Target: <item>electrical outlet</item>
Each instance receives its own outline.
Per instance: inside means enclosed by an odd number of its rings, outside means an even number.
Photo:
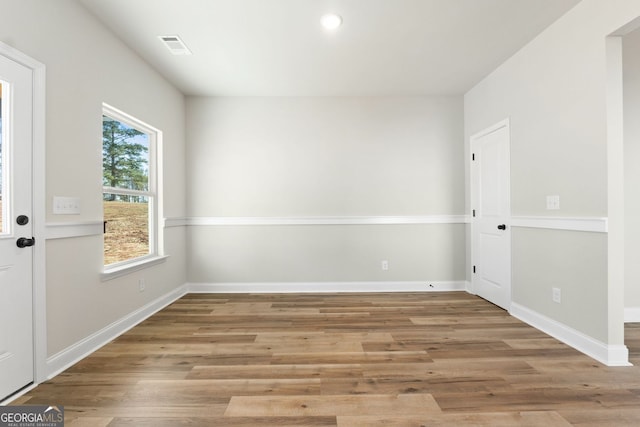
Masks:
[[[383,271],[387,271],[389,269],[389,265],[387,260],[383,260],[382,262],[381,260],[381,268]]]
[[[561,303],[561,289],[559,288],[552,288],[552,298],[553,302],[557,303]]]
[[[547,210],[559,210],[560,208],[560,199],[559,195],[550,195],[546,197],[547,206]]]
[[[145,290],[146,286],[145,280],[143,279],[141,279],[137,282],[139,282],[139,291],[142,292]]]

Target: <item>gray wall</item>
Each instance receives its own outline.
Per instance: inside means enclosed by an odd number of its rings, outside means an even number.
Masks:
[[[625,169],[625,307],[630,308],[640,309],[640,250],[640,109],[640,30],[636,30],[623,38],[624,111]]]
[[[47,223],[102,221],[101,140],[102,103],[106,102],[164,131],[164,176],[165,188],[164,211],[167,216],[183,216],[185,211],[184,182],[184,97],[80,6],[75,1],[1,0],[0,5],[4,18],[0,33],[0,39],[46,65],[46,175]],[[102,235],[50,240],[46,242],[47,265],[46,270],[48,354],[53,355],[98,331],[139,308],[185,283],[185,231],[179,227],[166,230],[166,252],[171,256],[164,264],[106,282],[99,280],[102,269]],[[82,211],[80,215],[53,215],[52,210],[53,195],[80,197]],[[146,292],[140,293],[137,284],[138,278],[146,278]]]
[[[464,214],[463,110],[461,97],[267,98],[195,98],[187,100],[188,158],[188,214],[193,217],[295,217],[300,218],[457,215]],[[465,280],[464,224],[421,224],[417,225],[205,226],[189,226],[189,282],[275,282]],[[389,271],[381,272],[380,263],[384,259],[389,260]]]
[[[466,94],[465,99],[465,133],[467,137],[505,118],[511,118],[512,214],[518,216],[604,217],[608,215],[607,122],[607,62],[606,37],[640,15],[640,3],[633,1],[604,2],[584,0]],[[521,229],[513,232],[513,302],[571,327],[602,342],[618,345],[623,343],[622,302],[622,283],[608,284],[608,245],[606,236],[576,231]],[[558,194],[561,198],[561,211],[546,211],[545,196]],[[563,297],[560,307],[551,301],[551,287],[562,287]]]

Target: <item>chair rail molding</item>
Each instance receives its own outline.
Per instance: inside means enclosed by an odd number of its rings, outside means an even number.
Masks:
[[[258,226],[279,225],[391,225],[414,224],[461,224],[470,223],[470,217],[466,215],[424,215],[422,216],[317,216],[273,217],[188,217],[164,218],[165,227],[188,226],[223,226],[254,225]]]
[[[511,227],[534,228],[551,229],[572,231],[595,232],[608,233],[608,218],[604,217],[556,217],[534,216],[511,216]]]

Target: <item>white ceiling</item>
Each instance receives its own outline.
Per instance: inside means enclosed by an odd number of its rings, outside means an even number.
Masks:
[[[450,94],[462,94],[576,4],[580,0],[79,0],[116,34],[185,94],[192,95],[316,96]],[[194,54],[190,56],[172,56],[157,37],[161,35],[179,35]],[[343,16],[343,25],[334,33],[328,33],[319,25],[320,17],[329,11]]]

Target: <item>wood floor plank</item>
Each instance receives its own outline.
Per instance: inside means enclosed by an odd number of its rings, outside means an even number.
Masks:
[[[607,409],[612,406],[640,408],[640,399],[627,390],[609,390],[606,394],[602,394],[600,390],[579,389],[571,388],[543,388],[520,391],[513,390],[506,391],[450,393],[450,392],[435,393],[434,396],[440,406],[444,411],[466,412],[483,412],[488,411],[495,412],[518,411],[579,410]]]
[[[441,413],[440,409],[430,394],[380,395],[336,395],[325,396],[298,396],[282,397],[260,396],[251,397],[247,396],[233,396],[225,413],[225,417],[242,416],[314,416],[367,414],[372,415],[417,414],[424,414]]]
[[[144,419],[147,418],[155,419],[172,418],[199,418],[214,419],[223,416],[228,403],[208,405],[204,404],[198,405],[186,405],[174,406],[154,405],[144,406],[140,405],[118,406],[109,406],[94,408],[87,410],[83,408],[81,410],[74,406],[65,407],[65,419],[81,419],[86,418],[101,419],[132,418]]]
[[[338,353],[321,351],[312,354],[296,353],[273,353],[272,364],[302,364],[306,363],[315,364],[325,364],[360,363],[364,364],[369,363],[396,362],[431,362],[432,360],[429,356],[426,351],[404,351],[348,352]]]
[[[415,393],[432,393],[436,395],[440,393],[449,393],[453,392],[461,394],[476,392],[511,392],[512,388],[507,381],[499,377],[484,377],[480,378],[468,377],[446,378],[434,378],[427,380],[418,377],[413,379],[403,378],[378,378],[354,379],[339,379],[329,378],[321,380],[321,390],[324,395],[339,394],[386,394]]]
[[[172,395],[179,395],[179,398],[206,396],[223,398],[227,396],[248,395],[287,395],[310,394],[320,394],[320,379],[314,378],[305,378],[303,379],[220,379],[210,380],[183,380],[179,381],[167,380],[147,380],[141,381],[133,388],[128,391],[128,396],[144,395],[151,391],[156,398],[163,396],[170,400]]]
[[[619,408],[604,410],[599,409],[591,410],[563,410],[559,413],[574,426],[591,427],[600,427],[604,426],[621,427],[638,427],[640,418],[640,407],[634,408]]]
[[[254,427],[267,426],[290,427],[337,427],[336,417],[268,417],[262,418],[258,417],[210,418],[199,418],[195,417],[183,418],[177,418],[115,418],[107,427],[178,427],[182,426],[191,427]]]
[[[280,365],[258,366],[245,366],[241,365],[231,366],[195,366],[188,375],[187,379],[264,379],[285,378],[290,379],[313,378],[329,378],[333,377],[346,378],[363,377],[363,369],[361,364],[308,364],[306,365]]]
[[[444,378],[459,377],[511,376],[525,379],[541,374],[525,360],[500,360],[498,364],[494,359],[469,360],[452,359],[450,360],[438,360],[428,364],[427,378],[436,376]],[[365,365],[365,375],[368,373]],[[375,377],[375,371],[371,372]]]
[[[94,417],[83,416],[81,417],[74,417],[70,415],[65,412],[65,426],[70,427],[106,427],[110,425],[114,418]]]
[[[288,344],[292,342],[317,343],[324,346],[328,343],[349,341],[354,342],[368,343],[373,342],[394,342],[393,336],[387,332],[366,332],[344,333],[334,333],[320,332],[314,333],[304,332],[264,332],[257,335],[255,342],[258,343],[281,344]]]
[[[370,427],[383,426],[406,427],[426,426],[433,427],[448,427],[452,426],[461,427],[467,426],[480,427],[511,427],[515,426],[522,427],[563,427],[572,426],[569,422],[556,412],[550,411],[537,411],[533,412],[494,413],[476,414],[453,414],[431,415],[427,417],[407,416],[403,415],[391,417],[377,416],[337,416],[338,427]]]
[[[605,366],[512,317],[508,313],[483,300],[463,292],[430,293],[316,294],[188,294],[61,374],[31,390],[11,404],[55,404],[65,406],[66,425],[79,427],[150,426],[279,426],[357,427],[362,426],[625,426],[640,425],[640,324],[627,324],[625,331],[631,360],[636,366],[613,368]]]

